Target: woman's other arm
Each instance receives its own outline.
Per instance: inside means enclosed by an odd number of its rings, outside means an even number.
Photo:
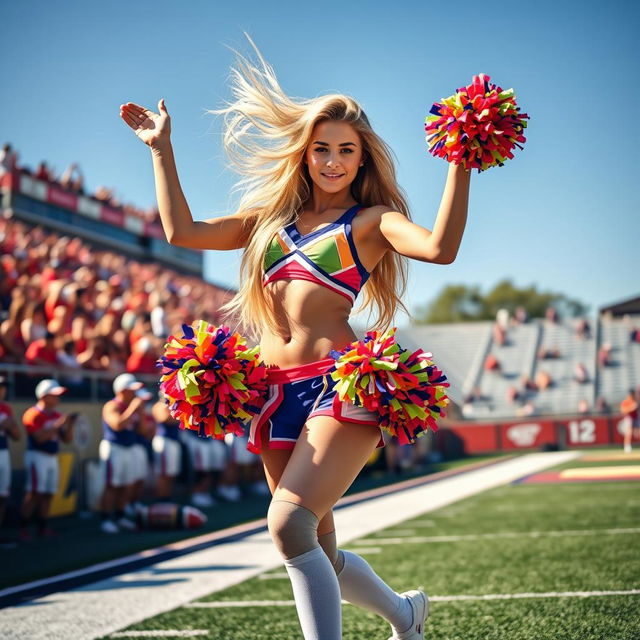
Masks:
[[[188,248],[225,250],[242,248],[246,245],[250,229],[250,219],[244,216],[230,215],[203,221],[194,221],[179,181],[174,154],[170,139],[171,121],[163,99],[158,102],[159,114],[134,103],[128,102],[120,107],[120,116],[132,128],[139,139],[149,146],[152,156],[158,209],[167,241],[171,244]]]
[[[379,230],[388,247],[409,258],[440,264],[449,264],[454,261],[461,243],[467,217],[470,182],[470,173],[460,165],[450,164],[446,184],[437,215],[433,231],[412,222],[401,213],[385,208],[380,218]]]

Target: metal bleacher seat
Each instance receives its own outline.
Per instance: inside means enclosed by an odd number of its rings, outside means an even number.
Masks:
[[[467,391],[467,380],[471,371],[482,361],[485,348],[491,332],[491,322],[480,321],[471,323],[460,323],[425,325],[416,325],[398,329],[396,333],[397,341],[404,347],[414,350],[420,348],[433,354],[433,360],[447,376],[447,381],[451,384],[446,393],[457,405],[462,406],[464,395]]]
[[[577,319],[571,318],[556,323],[543,319],[538,320],[541,328],[540,347],[550,349],[557,348],[560,353],[560,358],[544,359],[536,359],[533,377],[540,371],[548,371],[553,383],[549,388],[539,391],[535,396],[535,403],[538,413],[545,414],[577,412],[579,400],[583,398],[588,402],[589,407],[593,407],[596,395],[596,335],[592,332],[589,338],[579,339],[576,334]],[[588,382],[580,384],[574,379],[574,372],[576,365],[581,362],[588,372]]]
[[[636,388],[640,385],[640,343],[630,341],[629,335],[632,326],[640,327],[640,315],[629,315],[627,319],[601,317],[599,346],[607,342],[611,344],[611,365],[599,368],[599,395],[606,397],[615,408],[626,395],[629,389]]]

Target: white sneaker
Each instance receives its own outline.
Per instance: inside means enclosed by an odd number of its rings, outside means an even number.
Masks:
[[[233,502],[237,502],[243,497],[238,486],[230,486],[220,485],[217,490],[217,494],[226,500]]]
[[[413,621],[412,625],[407,631],[400,633],[397,632],[387,640],[424,640],[424,628],[426,619],[429,615],[429,600],[427,594],[419,590],[410,590],[399,594],[406,598],[410,603],[413,613]]]
[[[122,517],[117,520],[117,525],[122,529],[133,531],[137,530],[137,525],[132,521],[125,517]]]
[[[632,448],[631,445],[625,445],[624,448],[624,453],[630,453],[632,452]]]
[[[110,519],[106,519],[102,521],[100,527],[102,532],[111,534],[118,533],[120,530],[116,523]]]
[[[217,504],[216,500],[208,493],[194,493],[191,498],[191,502],[194,506],[203,507],[211,507]]]

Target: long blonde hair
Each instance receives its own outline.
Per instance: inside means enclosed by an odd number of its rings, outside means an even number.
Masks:
[[[324,120],[347,121],[360,135],[365,161],[351,185],[352,197],[363,206],[387,205],[411,219],[404,191],[398,186],[391,150],[373,130],[365,113],[353,98],[340,94],[329,94],[310,99],[292,99],[283,92],[272,68],[265,60],[249,35],[244,32],[260,60],[260,69],[237,52],[237,68],[231,67],[233,102],[225,101],[225,108],[206,111],[211,114],[224,116],[223,145],[232,168],[242,176],[233,187],[241,193],[237,212],[248,227],[248,241],[242,255],[240,270],[240,288],[236,295],[219,309],[224,317],[235,317],[249,335],[257,339],[265,326],[276,332],[279,328],[262,284],[263,260],[269,243],[279,229],[297,219],[300,211],[312,195],[312,182],[303,159],[315,125]],[[398,306],[409,313],[401,299],[407,289],[408,259],[394,251],[388,251],[374,269],[362,290],[363,300],[357,312],[374,305],[378,308],[378,320],[371,328],[383,330],[389,327]]]

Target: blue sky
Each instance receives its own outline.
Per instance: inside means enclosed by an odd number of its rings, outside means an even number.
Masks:
[[[28,1],[4,4],[0,28],[0,65],[4,94],[0,104],[0,138],[19,150],[21,162],[34,168],[43,159],[61,173],[71,161],[81,164],[89,190],[101,184],[113,187],[120,198],[144,207],[156,202],[150,153],[119,117],[119,104],[132,100],[154,110],[163,96],[172,119],[172,136],[181,184],[195,220],[230,212],[234,202],[229,192],[236,176],[227,169],[220,141],[220,120],[204,112],[229,97],[228,70],[234,56],[225,44],[249,54],[250,48],[241,31],[246,30],[275,69],[282,86],[291,96],[310,97],[337,90],[359,99],[374,126],[397,155],[398,179],[408,196],[414,221],[432,230],[445,182],[448,164],[427,154],[423,121],[432,103],[450,94],[482,71],[504,89],[514,87],[520,109],[530,115],[525,148],[504,166],[472,174],[469,215],[457,261],[447,266],[411,261],[407,304],[412,309],[432,299],[446,284],[476,284],[485,292],[506,276],[518,286],[563,293],[590,305],[590,311],[640,293],[640,169],[637,161],[640,136],[634,111],[640,99],[638,84],[640,19],[635,3],[557,2],[513,3],[458,1],[450,11],[440,2],[396,2],[300,3],[292,1],[227,3],[196,1],[147,3],[78,1],[51,3]],[[237,287],[240,252],[205,252],[205,278]],[[407,315],[397,314],[396,325],[406,325]]]

